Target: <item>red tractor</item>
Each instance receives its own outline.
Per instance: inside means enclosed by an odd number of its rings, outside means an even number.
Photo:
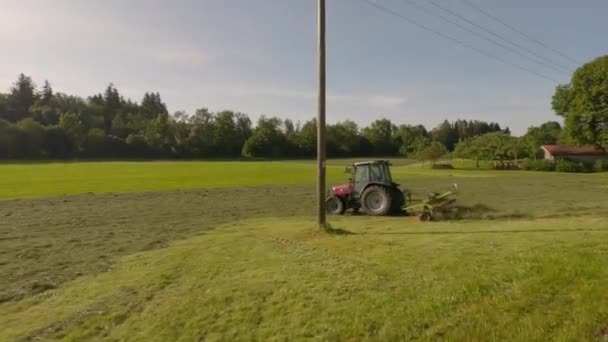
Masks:
[[[370,161],[354,163],[352,167],[348,168],[347,172],[351,173],[351,177],[348,183],[333,186],[326,202],[327,211],[331,214],[342,214],[347,210],[352,209],[353,212],[357,212],[361,209],[369,215],[378,216],[401,212],[405,204],[405,195],[400,189],[398,184],[393,182],[390,171],[390,163],[385,160]]]

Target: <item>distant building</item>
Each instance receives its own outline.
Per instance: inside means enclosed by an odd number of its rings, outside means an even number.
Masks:
[[[561,158],[589,163],[592,163],[598,160],[608,160],[608,151],[592,146],[586,146],[574,147],[555,145],[544,145],[540,147],[544,152],[544,158],[547,160],[553,160]]]

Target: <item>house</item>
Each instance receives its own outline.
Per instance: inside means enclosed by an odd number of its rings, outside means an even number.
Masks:
[[[599,160],[608,160],[608,151],[594,146],[585,146],[575,147],[555,145],[544,145],[540,148],[544,151],[544,158],[547,160],[554,160],[562,158],[577,161],[588,163],[593,163]]]

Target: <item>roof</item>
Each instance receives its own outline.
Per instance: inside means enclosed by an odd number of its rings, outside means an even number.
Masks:
[[[353,163],[354,166],[359,166],[373,164],[378,164],[389,163],[388,160],[371,160],[367,161],[357,162]]]
[[[608,151],[601,149],[591,145],[581,146],[577,147],[554,145],[543,145],[540,147],[549,153],[554,156],[571,155],[608,155]]]

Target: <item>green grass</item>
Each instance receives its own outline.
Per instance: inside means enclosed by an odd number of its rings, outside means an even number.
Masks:
[[[315,211],[314,162],[225,162],[65,163],[0,165],[0,290],[0,341],[17,339],[188,340],[282,339],[361,340],[429,339],[468,340],[583,340],[608,338],[608,304],[603,293],[607,284],[608,174],[573,174],[475,170],[429,170],[399,160],[393,170],[394,178],[418,196],[459,183],[458,203],[463,220],[422,224],[410,218],[331,217],[332,226],[354,234],[326,235],[314,230],[311,215]],[[342,173],[347,159],[328,163],[329,183],[344,182],[348,176]]]
[[[52,163],[0,164],[0,199],[55,196],[86,193],[131,192],[200,188],[219,188],[241,186],[304,184],[311,184],[315,183],[316,165],[311,161],[261,162],[196,162],[163,161],[159,162],[76,162]],[[355,160],[349,159],[328,161],[327,171],[329,179],[336,181],[345,179],[344,168]],[[395,165],[407,165],[410,161],[395,159]]]
[[[0,199],[45,197],[89,193],[114,193],[206,188],[217,188],[270,185],[315,184],[316,165],[310,161],[297,162],[105,162],[18,164],[0,164]],[[494,177],[519,177],[521,172],[490,172],[486,170],[431,170],[411,165],[411,161],[395,159],[393,170],[393,176],[396,180],[408,182],[412,180],[432,178],[437,179],[451,179],[458,183],[461,179]],[[329,183],[345,182],[349,176],[343,173],[345,166],[350,164],[353,160],[329,160],[327,169]],[[529,178],[542,179],[546,174],[536,173]],[[557,180],[564,175],[552,176]],[[603,179],[608,180],[605,173]]]
[[[583,218],[488,222],[482,221],[422,224],[407,218],[344,217],[332,220],[334,227],[347,230],[353,234],[336,236],[319,233],[309,219],[258,220],[233,223],[203,235],[176,242],[164,249],[133,254],[116,260],[111,270],[102,274],[82,277],[59,289],[45,292],[21,301],[0,305],[4,323],[0,339],[29,338],[79,340],[87,339],[155,341],[304,339],[335,340],[407,340],[411,339],[484,340],[587,340],[604,338],[608,327],[608,298],[604,295],[608,279],[608,228],[603,219]]]
[[[246,186],[278,184],[297,184],[314,182],[315,169],[312,163],[268,162],[91,162],[75,163],[10,164],[0,165],[0,198],[41,197],[92,192],[96,193],[113,192],[131,192],[176,189]],[[328,172],[332,178],[343,170],[338,167],[329,167]]]

